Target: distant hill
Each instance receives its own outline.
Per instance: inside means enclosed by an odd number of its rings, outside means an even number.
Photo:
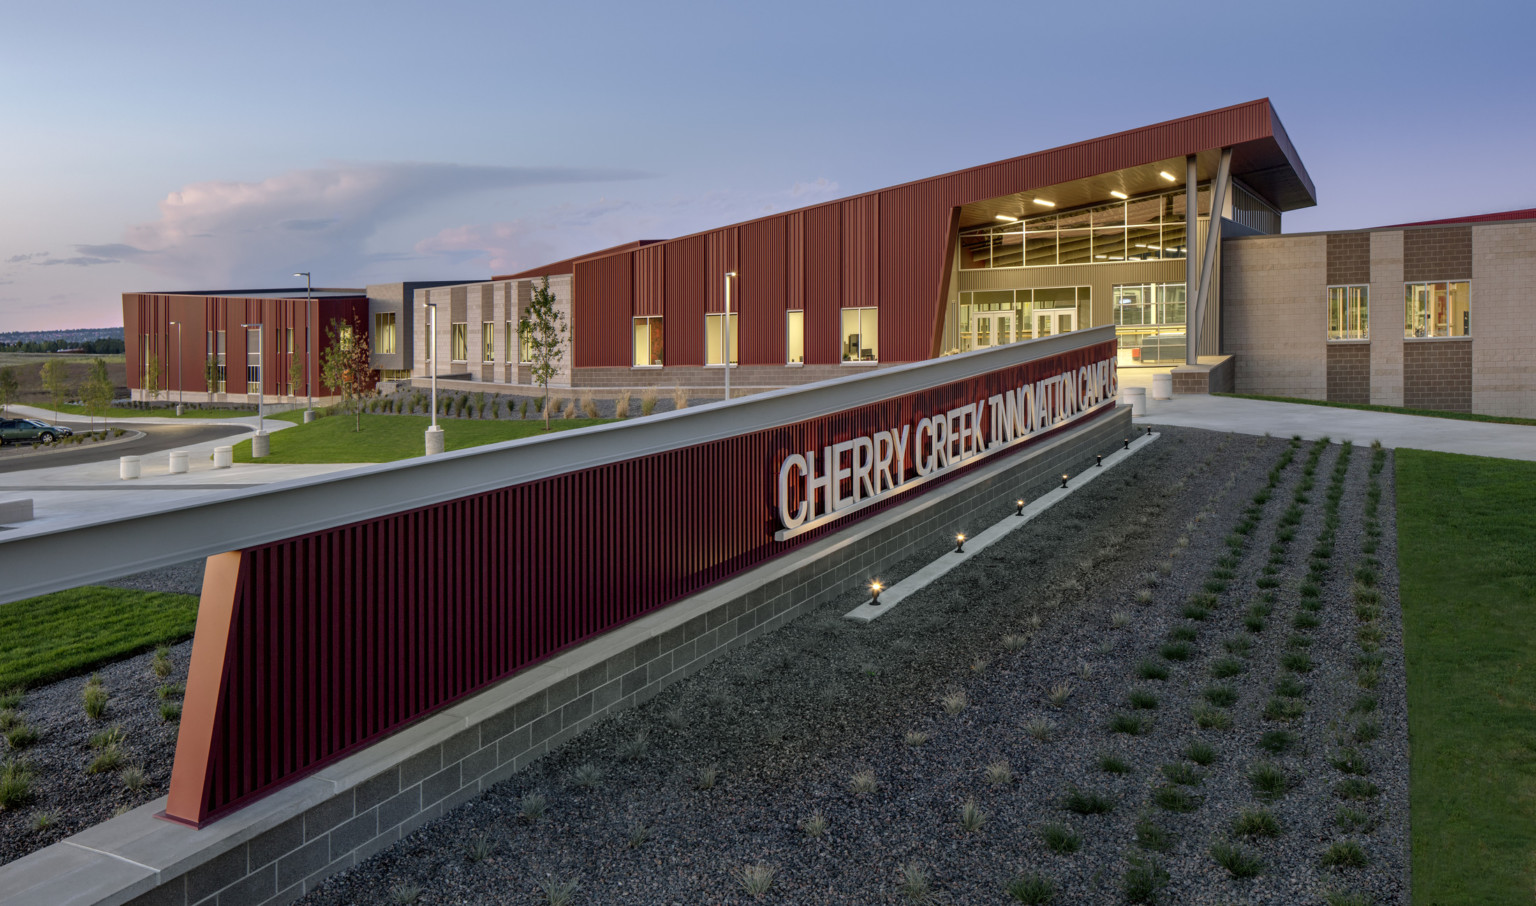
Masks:
[[[97,354],[122,353],[124,346],[124,330],[122,326],[112,327],[52,330],[14,331],[0,332],[0,350],[16,352],[51,352],[63,349],[78,349]]]

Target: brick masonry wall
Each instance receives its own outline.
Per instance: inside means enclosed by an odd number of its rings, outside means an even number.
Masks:
[[[1337,342],[1328,344],[1327,353],[1327,400],[1335,402],[1367,404],[1371,401],[1371,349],[1369,343],[1349,342]]]
[[[1327,234],[1327,283],[1331,286],[1369,283],[1371,278],[1371,234],[1364,232]]]
[[[956,530],[972,531],[1010,515],[1017,488],[1046,487],[1063,471],[1078,472],[1134,431],[1128,408],[1117,408],[1025,454],[979,465],[940,491],[917,498],[803,549],[792,559],[780,558],[560,656],[569,666],[562,675],[546,662],[526,674],[548,673],[539,684],[522,675],[406,729],[394,737],[217,822],[196,833],[154,820],[155,802],[0,869],[0,903],[57,902],[151,906],[264,906],[295,901],[328,877],[353,866],[517,772],[589,727],[622,709],[644,702],[719,656],[869,581],[869,577],[914,554],[941,554]],[[65,851],[111,852],[120,844],[143,856],[151,837],[202,834],[207,848],[189,855],[178,850],[167,857],[171,863],[151,873],[127,859],[106,859],[112,871],[84,872]],[[694,614],[659,632],[647,620]],[[337,791],[316,796],[317,778],[336,784]],[[68,878],[69,868],[90,877]]]
[[[1437,281],[1473,278],[1473,254],[1472,227],[1468,225],[1444,227],[1409,229],[1403,231],[1403,279],[1407,282]]]
[[[1409,408],[1464,412],[1472,412],[1473,340],[1430,340],[1404,343],[1404,405]]]

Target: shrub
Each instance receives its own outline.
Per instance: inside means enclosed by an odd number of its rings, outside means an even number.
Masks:
[[[1069,854],[1078,851],[1082,845],[1082,838],[1067,825],[1053,823],[1044,825],[1040,831],[1042,839],[1050,850],[1059,854]]]
[[[1167,665],[1151,660],[1142,660],[1136,668],[1137,675],[1143,680],[1166,680],[1170,674]]]
[[[1232,833],[1236,836],[1248,838],[1259,837],[1278,837],[1282,832],[1281,826],[1273,813],[1265,809],[1245,809],[1233,820]]]
[[[1265,865],[1259,855],[1246,847],[1232,843],[1220,842],[1213,845],[1210,850],[1211,857],[1235,878],[1251,878],[1257,876]]]
[[[1333,868],[1352,869],[1365,867],[1369,861],[1368,857],[1359,843],[1353,840],[1345,840],[1330,845],[1324,853],[1321,859],[1321,863],[1324,867]]]
[[[1115,804],[1114,800],[1108,795],[1091,791],[1084,791],[1076,787],[1070,787],[1063,801],[1063,807],[1069,811],[1082,815],[1106,814],[1114,810]]]
[[[1278,799],[1291,789],[1294,780],[1279,766],[1268,762],[1260,762],[1251,769],[1248,775],[1251,786],[1260,798],[1268,800]]]
[[[1031,872],[1011,879],[1004,888],[1007,895],[1017,902],[1031,906],[1038,906],[1049,903],[1055,895],[1055,884],[1044,875]]]

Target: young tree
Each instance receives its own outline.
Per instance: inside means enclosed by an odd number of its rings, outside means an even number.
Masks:
[[[340,411],[353,413],[355,417],[354,432],[360,431],[361,400],[374,389],[377,374],[370,366],[371,353],[367,335],[355,326],[338,319],[331,321],[327,328],[327,345],[321,356],[321,380],[323,386],[335,389],[341,396]]]
[[[41,379],[44,387],[51,397],[57,420],[62,405],[72,393],[69,381],[68,371],[66,363],[61,358],[52,358],[41,367]]]
[[[289,395],[294,396],[298,395],[298,390],[305,380],[305,366],[304,359],[298,355],[291,355],[288,370]]]
[[[108,373],[107,365],[103,359],[97,358],[92,363],[89,375],[83,389],[83,401],[92,419],[92,430],[94,430],[94,419],[99,415],[105,421],[107,411],[113,399],[115,388]]]
[[[7,366],[0,369],[0,414],[11,404],[17,401],[19,394],[19,381],[14,367]]]
[[[161,391],[163,371],[159,357],[153,354],[149,354],[146,359],[143,391],[145,396],[151,400],[157,400]],[[94,380],[95,375],[93,366],[92,379]]]
[[[545,431],[550,430],[549,397],[548,381],[557,373],[566,353],[569,328],[565,315],[554,307],[555,297],[549,290],[548,277],[534,290],[529,306],[518,324],[519,338],[530,346],[531,374],[534,382],[544,388],[544,403]]]

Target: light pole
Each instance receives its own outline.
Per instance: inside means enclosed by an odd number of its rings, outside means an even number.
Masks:
[[[437,414],[436,319],[437,303],[427,302],[424,305],[428,314],[429,343],[428,350],[428,358],[431,380],[431,424],[425,435],[425,451],[428,456],[444,452],[444,439],[442,430],[437,423]]]
[[[725,275],[725,291],[724,346],[723,354],[725,375],[724,390],[724,398],[728,401],[731,397],[730,384],[731,362],[731,280],[737,276],[737,271],[727,271]]]
[[[181,322],[175,320],[167,322],[177,328],[178,348],[178,367],[177,371],[178,383],[178,402],[176,412],[177,416],[183,415],[183,397],[184,389],[183,384],[181,340],[182,336],[181,329]]]
[[[293,276],[303,276],[306,280],[306,288],[305,361],[306,409],[303,417],[305,422],[313,421],[314,416],[312,400],[312,387],[310,375],[312,356],[311,290],[312,284],[310,272],[295,272]]]
[[[261,322],[240,324],[247,331],[253,328],[257,329],[258,349],[257,353],[258,423],[258,430],[252,440],[252,459],[263,458],[269,454],[269,437],[264,430],[264,339]],[[250,369],[247,363],[247,394],[249,389]],[[248,333],[246,337],[248,351]]]

